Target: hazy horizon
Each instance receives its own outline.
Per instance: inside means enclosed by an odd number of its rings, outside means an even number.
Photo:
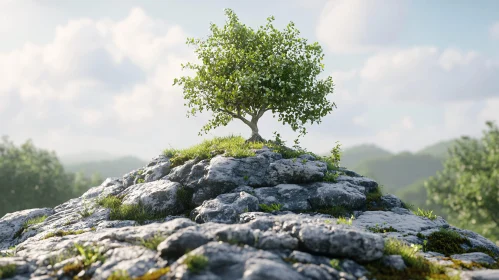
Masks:
[[[232,8],[243,22],[255,29],[265,24],[267,16],[275,16],[275,26],[281,29],[291,20],[309,42],[319,42],[325,53],[325,70],[321,77],[332,76],[336,88],[330,98],[338,107],[318,125],[307,125],[308,134],[300,140],[303,147],[317,153],[328,152],[338,140],[344,148],[365,144],[374,144],[393,153],[404,151],[415,152],[429,145],[466,135],[479,138],[487,120],[499,121],[499,1],[482,1],[477,5],[469,1],[435,1],[385,0],[381,6],[377,1],[348,0],[234,1],[225,0],[201,1],[188,0],[156,1],[111,0],[98,2],[50,0],[0,0],[0,35],[3,39],[0,48],[0,135],[6,135],[18,145],[30,138],[37,147],[53,150],[61,157],[97,151],[120,156],[132,155],[146,160],[154,157],[167,147],[186,148],[209,138],[232,134],[250,137],[250,129],[237,120],[202,137],[196,135],[209,118],[210,112],[187,119],[181,88],[172,86],[173,79],[189,73],[180,71],[180,63],[195,60],[193,47],[185,45],[186,37],[207,37],[210,22],[223,26],[225,19],[223,8]],[[276,130],[289,145],[298,134],[266,114],[259,123],[261,135],[268,140]]]

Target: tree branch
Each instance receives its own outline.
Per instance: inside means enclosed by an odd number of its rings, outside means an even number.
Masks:
[[[222,112],[226,113],[230,115],[235,118],[239,119],[249,126],[251,127],[251,122],[246,119],[243,117],[227,110],[220,108],[219,110]]]

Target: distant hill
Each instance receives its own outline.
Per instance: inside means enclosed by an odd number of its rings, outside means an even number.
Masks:
[[[444,159],[446,159],[448,155],[448,149],[454,145],[456,141],[455,139],[451,139],[453,140],[442,141],[424,148],[416,153],[419,154],[425,154],[432,155],[439,158]]]
[[[114,177],[120,177],[129,172],[135,169],[145,166],[147,162],[143,160],[133,156],[127,156],[109,160],[103,160],[91,161],[76,163],[68,164],[64,164],[65,171],[76,172],[82,172],[89,176],[95,173],[100,173],[103,178]]]
[[[412,184],[417,181],[428,178],[430,176],[435,175],[437,171],[443,169],[442,159],[426,154],[413,154],[408,152],[405,152],[394,155],[388,156],[381,158],[369,159],[365,160],[358,165],[353,170],[362,175],[373,179],[384,186],[384,192],[394,193],[398,190]]]
[[[377,146],[372,144],[364,144],[366,145],[361,145],[345,149],[341,154],[341,158],[340,163],[341,166],[353,169],[361,163],[367,160],[384,157],[393,155],[392,153]]]

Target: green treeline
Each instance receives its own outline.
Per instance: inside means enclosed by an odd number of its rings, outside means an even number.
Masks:
[[[99,174],[95,174],[88,176],[81,172],[71,173],[67,172],[59,161],[55,153],[36,148],[30,139],[18,147],[4,135],[0,144],[0,217],[8,213],[25,209],[45,207],[53,207],[75,197],[78,197],[91,187],[99,185],[103,180]]]

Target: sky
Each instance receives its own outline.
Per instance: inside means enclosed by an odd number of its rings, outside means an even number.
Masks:
[[[187,0],[141,1],[123,0],[0,0],[0,135],[6,135],[18,145],[31,138],[37,147],[55,151],[59,155],[80,154],[95,151],[116,155],[133,155],[149,160],[168,148],[185,148],[214,137],[234,134],[249,138],[251,130],[238,119],[201,137],[197,134],[212,115],[208,112],[188,118],[181,87],[171,85],[174,78],[193,74],[181,70],[181,64],[196,60],[194,47],[186,45],[186,37],[207,38],[211,22],[223,27],[225,20],[224,8],[232,8],[243,23],[255,29],[265,24],[268,16],[275,16],[274,26],[282,30],[291,20],[309,43],[318,42],[323,47],[325,68],[320,78],[332,77],[335,87],[329,98],[338,107],[319,124],[307,125],[308,134],[300,139],[301,146],[316,153],[328,152],[338,141],[344,148],[371,143],[393,152],[409,151],[414,152],[426,146],[465,135],[480,138],[488,120],[499,122],[499,1],[427,0],[256,0],[249,1]],[[281,124],[269,112],[259,121],[260,135],[269,140],[277,130],[290,145],[299,133]]]

